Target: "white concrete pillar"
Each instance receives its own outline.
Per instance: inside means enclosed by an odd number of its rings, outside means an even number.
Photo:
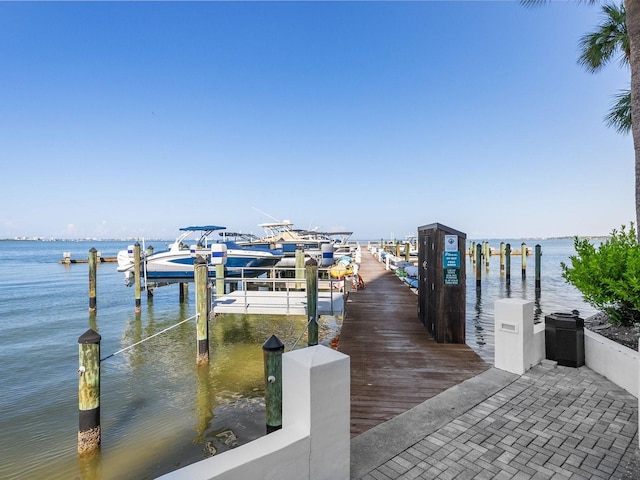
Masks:
[[[494,318],[495,322],[495,367],[513,373],[520,375],[537,363],[535,352],[533,324],[534,302],[521,299],[500,299],[495,302]]]
[[[290,426],[303,425],[311,432],[311,442],[309,458],[309,479],[318,480],[348,480],[350,476],[350,357],[327,347],[318,345],[285,353],[286,359],[283,363],[283,430]],[[306,478],[300,473],[300,478]]]

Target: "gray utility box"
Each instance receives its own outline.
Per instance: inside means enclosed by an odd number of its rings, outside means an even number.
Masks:
[[[585,365],[584,342],[584,320],[578,316],[578,311],[570,313],[555,313],[545,316],[545,355],[547,359],[556,361],[559,365],[573,367],[579,367]]]

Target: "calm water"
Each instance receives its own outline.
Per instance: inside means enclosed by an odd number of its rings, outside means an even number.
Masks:
[[[494,325],[494,304],[497,299],[506,298],[520,298],[534,301],[534,321],[541,321],[547,315],[558,312],[570,312],[575,309],[579,311],[582,318],[587,318],[597,312],[594,308],[583,302],[580,292],[566,282],[562,277],[561,261],[570,265],[569,257],[575,254],[573,240],[559,239],[557,240],[524,240],[527,247],[531,247],[532,253],[526,260],[526,277],[522,279],[522,260],[520,255],[511,255],[511,282],[507,284],[505,276],[500,273],[500,255],[492,255],[489,268],[482,267],[481,289],[477,289],[475,271],[471,259],[467,257],[467,314],[466,335],[467,343],[487,362],[494,363],[494,345],[493,341]],[[541,288],[538,294],[535,290],[535,245],[541,245]],[[520,251],[523,240],[489,240],[490,246],[499,251],[501,241],[511,244],[511,249]],[[476,243],[484,241],[480,238]]]
[[[91,327],[101,334],[101,358],[194,315],[194,287],[190,285],[188,303],[180,305],[178,285],[158,288],[151,304],[143,291],[142,313],[135,315],[134,289],[125,287],[114,262],[99,264],[97,278],[97,313],[88,314],[88,264],[59,265],[63,251],[71,251],[73,259],[87,259],[90,248],[95,247],[104,256],[113,256],[128,245],[114,242],[22,242],[0,241],[0,366],[0,478],[75,478],[90,479],[151,478],[263,435],[265,428],[262,344],[274,333],[286,343],[295,341],[304,329],[306,317],[262,316],[227,316],[216,318],[210,326],[210,366],[196,368],[196,331],[192,320],[132,349],[103,361],[101,372],[101,405],[102,447],[100,453],[89,458],[77,459],[78,397],[78,337]]]
[[[88,313],[88,264],[61,265],[62,252],[69,251],[74,259],[86,259],[92,246],[108,257],[127,246],[126,242],[25,242],[1,241],[0,246],[0,402],[0,478],[97,479],[152,478],[263,435],[265,430],[262,344],[273,333],[289,345],[304,331],[305,317],[251,316],[227,316],[215,318],[210,327],[211,365],[195,368],[195,323],[191,321],[134,348],[104,361],[101,368],[101,408],[102,446],[99,454],[84,458],[77,457],[78,401],[77,397],[78,337],[91,327],[102,335],[101,358],[194,315],[193,284],[186,304],[179,304],[177,285],[157,289],[152,304],[143,292],[142,314],[134,314],[134,289],[125,287],[114,263],[99,264],[97,279],[97,314]],[[511,285],[508,289],[499,270],[499,256],[492,257],[489,271],[483,269],[482,290],[477,295],[473,270],[467,259],[467,342],[488,361],[493,362],[493,301],[506,297],[534,299],[540,315],[577,308],[584,317],[596,312],[582,302],[580,294],[562,280],[559,265],[573,253],[572,241],[533,241],[542,245],[542,292],[537,299],[534,290],[534,259],[529,256],[526,282],[521,279],[519,257],[513,256]],[[521,240],[511,241],[512,249],[519,249]]]

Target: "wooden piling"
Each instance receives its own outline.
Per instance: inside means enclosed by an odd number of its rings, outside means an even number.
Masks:
[[[265,381],[266,433],[271,433],[282,428],[282,355],[284,351],[284,345],[274,334],[263,344],[264,370]]]
[[[486,242],[483,242],[484,249],[484,253],[485,265],[487,268],[490,266],[490,262],[491,254],[490,245],[488,241],[484,241]]]
[[[505,246],[506,273],[505,274],[506,283],[508,284],[510,283],[511,271],[511,243],[507,243]]]
[[[504,275],[505,265],[505,243],[501,241],[500,246],[500,273]]]
[[[476,263],[475,267],[476,279],[476,286],[478,289],[481,288],[481,274],[482,258],[481,260],[482,252],[482,247],[479,243],[476,246]]]
[[[410,250],[411,244],[408,242],[406,242],[404,247],[405,249],[404,251],[405,261],[410,261]]]
[[[209,363],[208,321],[210,309],[208,286],[208,267],[206,259],[199,254],[194,261],[194,273],[197,325],[197,365],[205,365]]]
[[[535,247],[535,290],[540,292],[541,286],[541,247],[538,243]]]
[[[186,282],[181,282],[179,285],[179,303],[182,304],[186,302],[188,298],[188,283]]]
[[[134,279],[135,301],[135,312],[141,312],[141,280],[140,257],[140,245],[137,241],[134,246]]]
[[[527,247],[525,242],[524,241],[521,245],[521,256],[522,262],[521,266],[522,274],[522,279],[526,279],[526,270],[527,264],[526,266],[527,251]]]
[[[97,308],[97,297],[96,293],[97,277],[97,250],[92,247],[89,252],[89,312],[95,312]]]
[[[225,285],[224,270],[225,266],[223,264],[215,265],[215,295],[216,299],[221,298],[225,293]]]
[[[318,344],[318,328],[317,313],[318,291],[317,275],[318,267],[316,260],[312,258],[306,262],[305,267],[306,282],[307,302],[308,332],[308,346],[313,346]],[[345,285],[348,280],[345,275],[344,279]]]
[[[79,378],[78,388],[79,408],[78,453],[83,454],[92,452],[100,448],[101,438],[100,413],[100,346],[101,336],[90,328],[78,338],[79,348],[79,366],[78,370]]]
[[[305,274],[305,256],[303,248],[300,246],[296,248],[295,255],[295,279],[303,279]],[[302,283],[296,283],[295,290],[302,290]]]

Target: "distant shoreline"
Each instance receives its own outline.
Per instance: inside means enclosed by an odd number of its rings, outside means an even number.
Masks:
[[[135,242],[142,240],[139,238],[109,238],[105,239],[91,238],[56,238],[34,237],[16,237],[12,238],[2,238],[0,241],[52,242]],[[466,238],[470,241],[476,241],[480,240],[487,241],[500,241],[504,239],[515,240],[529,240],[534,241],[541,240],[572,240],[577,236],[572,236],[536,237],[515,237],[493,238],[480,237],[476,238]],[[577,235],[581,239],[605,239],[610,238],[610,235],[584,235],[586,236]],[[171,242],[176,239],[145,238],[144,242]],[[381,238],[366,240],[352,240],[355,242],[378,242]],[[401,243],[405,243],[405,240],[395,239]],[[393,243],[394,240],[385,240],[385,242]]]

